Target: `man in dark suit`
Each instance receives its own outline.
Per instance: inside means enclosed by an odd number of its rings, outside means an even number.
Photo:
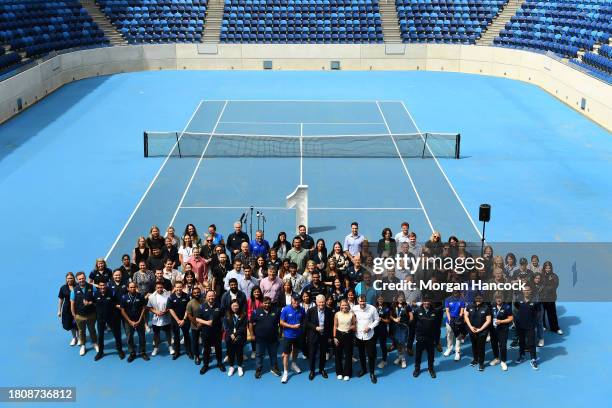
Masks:
[[[334,316],[333,311],[325,306],[325,295],[319,294],[316,298],[316,306],[309,309],[306,315],[305,323],[307,331],[309,350],[309,358],[310,370],[309,379],[313,380],[315,376],[315,363],[318,351],[319,361],[319,371],[323,378],[328,378],[325,368],[326,355],[330,341],[332,337],[332,332]]]

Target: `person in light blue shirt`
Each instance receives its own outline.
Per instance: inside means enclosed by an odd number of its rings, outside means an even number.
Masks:
[[[344,244],[344,248],[345,254],[351,258],[355,256],[360,254],[362,245],[365,238],[363,235],[359,234],[359,226],[357,222],[353,222],[351,225],[351,233],[345,237]]]
[[[366,299],[367,304],[374,305],[376,304],[376,300],[378,293],[373,286],[371,273],[367,270],[363,275],[363,281],[357,284],[355,288],[355,293],[356,291],[357,296],[364,295]]]

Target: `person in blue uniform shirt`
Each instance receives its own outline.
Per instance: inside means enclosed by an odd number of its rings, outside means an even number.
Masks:
[[[454,290],[451,296],[445,300],[446,329],[447,348],[443,355],[447,357],[452,353],[454,345],[455,353],[455,361],[459,361],[461,352],[461,341],[464,335],[465,330],[464,315],[466,304],[459,290]]]
[[[513,321],[512,308],[510,304],[504,302],[504,295],[501,291],[494,294],[494,304],[492,308],[492,323],[490,331],[491,342],[491,346],[494,358],[490,363],[491,366],[495,366],[499,363],[503,371],[507,371],[507,343],[509,327]]]
[[[282,384],[288,381],[289,358],[292,357],[293,361],[291,365],[292,370],[297,374],[301,373],[301,370],[298,366],[295,361],[300,346],[303,326],[303,322],[305,317],[305,311],[303,307],[299,305],[300,300],[300,296],[296,294],[292,296],[290,305],[285,306],[281,311],[280,318],[280,326],[283,331],[283,343],[282,347],[283,369],[283,373],[281,379]]]
[[[86,329],[89,330],[91,340],[97,353],[98,352],[97,335],[95,325],[96,318],[95,309],[93,302],[94,286],[86,281],[85,272],[77,272],[76,277],[77,283],[70,294],[71,310],[75,320],[78,332],[80,349],[80,355],[83,356],[86,352]]]
[[[264,239],[264,232],[258,229],[255,233],[255,238],[250,241],[249,246],[250,253],[255,257],[263,256],[267,259],[270,248],[268,241]]]
[[[433,308],[429,297],[424,297],[422,305],[415,310],[414,317],[416,324],[415,330],[416,332],[415,365],[413,376],[418,377],[420,373],[420,368],[423,350],[427,352],[428,362],[428,370],[432,378],[436,378],[436,374],[434,368],[435,340],[437,327],[438,311]]]
[[[98,290],[94,293],[93,302],[95,306],[98,338],[97,341],[98,347],[98,351],[94,359],[98,362],[104,355],[104,335],[107,325],[110,329],[115,339],[115,346],[120,359],[125,359],[125,354],[122,349],[122,342],[120,324],[120,312],[117,308],[117,302],[113,293],[109,290],[105,281],[98,282]]]
[[[540,303],[533,301],[531,288],[526,287],[523,292],[523,299],[513,304],[516,310],[515,317],[515,324],[517,331],[519,342],[519,356],[514,362],[518,364],[523,363],[526,351],[530,352],[531,361],[531,365],[534,370],[538,369],[535,341],[535,328],[537,319],[537,315],[541,307]]]
[[[375,338],[381,350],[382,358],[377,367],[381,369],[385,367],[387,363],[387,356],[388,352],[387,347],[387,341],[389,334],[388,328],[390,321],[390,308],[386,305],[384,295],[383,297],[382,293],[378,295],[375,306],[379,316],[379,324],[375,328]]]
[[[466,309],[464,315],[465,320],[471,340],[473,357],[471,364],[473,366],[478,365],[478,370],[483,372],[484,368],[485,348],[488,331],[492,319],[491,314],[491,310],[488,304],[483,303],[483,297],[482,293],[477,293],[474,299],[474,303],[469,305]]]
[[[254,334],[256,347],[256,364],[255,379],[261,378],[263,367],[264,354],[267,353],[270,359],[271,373],[280,377],[280,372],[277,359],[279,323],[280,315],[277,311],[272,308],[271,298],[267,296],[263,298],[262,306],[254,311],[251,316],[250,325],[250,332]]]
[[[183,291],[183,284],[181,280],[174,283],[174,290],[168,300],[168,309],[172,318],[171,321],[172,326],[174,351],[173,360],[176,360],[180,355],[180,334],[182,333],[184,341],[184,346],[190,360],[194,358],[192,351],[190,332],[190,322],[186,316],[186,309],[191,297]]]
[[[226,371],[223,361],[222,352],[222,330],[223,332],[222,321],[223,315],[221,309],[216,303],[216,293],[210,289],[206,294],[206,301],[201,307],[201,317],[196,318],[196,322],[200,324],[202,329],[202,335],[204,352],[203,359],[203,365],[200,370],[200,374],[204,374],[208,371],[211,355],[211,347],[214,348],[217,361],[217,366],[222,373]]]
[[[315,367],[318,354],[318,366],[319,372],[323,378],[328,378],[328,374],[325,370],[326,357],[332,337],[334,314],[332,310],[326,307],[324,294],[318,294],[315,299],[316,306],[309,309],[306,314],[305,325],[307,331],[309,351],[308,355],[310,368],[309,379],[313,380],[315,376]]]
[[[136,353],[134,341],[134,332],[138,334],[139,345],[138,350],[143,360],[147,361],[150,359],[146,351],[146,343],[144,322],[145,320],[146,302],[142,294],[138,293],[136,283],[130,282],[128,286],[128,292],[122,296],[121,303],[121,313],[126,323],[128,350],[130,354],[127,360],[130,364],[136,357]]]

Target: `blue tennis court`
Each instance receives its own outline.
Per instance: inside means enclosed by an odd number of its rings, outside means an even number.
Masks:
[[[177,132],[179,139],[188,133],[202,134],[206,142],[202,144],[202,153],[196,152],[195,157],[167,157],[106,257],[113,262],[119,261],[121,254],[131,251],[133,239],[154,224],[164,228],[169,225],[182,226],[188,223],[207,225],[212,222],[230,226],[250,206],[264,213],[270,231],[294,231],[294,210],[285,208],[285,197],[299,184],[309,185],[309,230],[328,241],[344,235],[351,222],[357,220],[363,224],[362,233],[371,240],[378,239],[378,226],[399,224],[400,220],[410,220],[412,230],[425,241],[434,230],[454,231],[468,241],[478,241],[481,235],[436,158],[404,158],[398,148],[396,157],[370,158],[365,150],[359,158],[339,157],[298,157],[208,157],[207,152],[215,150],[215,144],[221,143],[214,135],[240,135],[247,142],[260,136],[281,136],[306,140],[310,137],[335,136],[339,142],[321,142],[321,149],[338,149],[344,136],[382,136],[380,142],[393,151],[397,146],[394,135],[422,133],[402,101],[354,101],[220,100],[200,102],[182,131]],[[268,176],[273,174],[271,187]]]

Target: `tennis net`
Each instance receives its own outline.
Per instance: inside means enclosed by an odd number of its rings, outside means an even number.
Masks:
[[[144,132],[144,157],[264,157],[351,158],[396,158],[400,157],[411,158],[460,158],[460,134],[442,133],[384,134],[304,136],[260,135],[209,133],[172,132]]]

